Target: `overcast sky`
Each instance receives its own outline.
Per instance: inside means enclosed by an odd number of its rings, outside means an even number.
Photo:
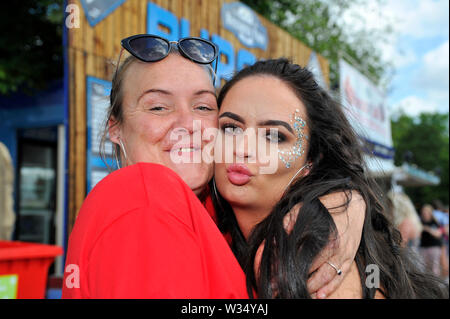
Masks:
[[[403,108],[407,114],[416,115],[422,112],[448,112],[449,108],[449,0],[384,0],[381,6],[374,3],[362,8],[355,7],[353,10],[364,17],[363,22],[347,17],[346,20],[354,22],[354,27],[359,28],[358,23],[363,23],[365,28],[378,28],[388,21],[393,25],[394,31],[388,43],[379,43],[385,59],[394,62],[395,72],[389,87],[387,97],[388,106],[392,113],[396,112],[399,108]]]

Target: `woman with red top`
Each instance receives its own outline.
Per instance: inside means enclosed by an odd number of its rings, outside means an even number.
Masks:
[[[212,208],[208,184],[213,174],[213,163],[200,156],[213,145],[214,135],[207,135],[208,129],[217,129],[218,109],[210,64],[218,57],[218,48],[204,39],[190,38],[182,39],[176,44],[152,35],[139,35],[122,40],[122,46],[133,55],[127,58],[118,69],[113,77],[107,126],[110,139],[113,143],[118,165],[123,167],[103,179],[88,195],[79,213],[69,240],[63,291],[63,298],[248,298],[244,274],[224,237],[214,222],[215,214]],[[353,259],[360,236],[360,228],[355,226],[344,234],[342,249],[337,252],[341,260]],[[338,277],[323,261],[311,283],[311,291],[327,288],[328,279]],[[195,138],[199,134],[202,138],[200,142]]]

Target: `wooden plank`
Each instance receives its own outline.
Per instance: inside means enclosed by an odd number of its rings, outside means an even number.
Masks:
[[[128,3],[128,8],[127,6],[130,15],[131,21],[131,27],[130,31],[132,35],[138,34],[139,30],[138,23],[139,23],[138,6],[138,2],[135,0],[129,0]]]
[[[116,62],[120,53],[121,47],[120,41],[124,38],[123,30],[124,22],[124,11],[122,7],[119,7],[113,14],[112,18],[113,20],[114,29],[113,38],[113,51],[112,60]],[[126,0],[129,1],[131,0]]]
[[[86,55],[86,75],[95,76],[97,76],[96,71],[96,57],[93,53],[87,52]]]
[[[198,5],[198,1],[194,0],[189,1],[178,1],[179,18],[183,18],[189,21],[190,26],[189,29],[189,36],[199,36],[199,24],[202,19],[200,12]]]
[[[85,61],[85,53],[76,50],[75,55],[75,110],[75,120],[76,124],[75,131],[75,152],[74,156],[76,157],[75,176],[75,208],[78,213],[86,194],[86,84]]]
[[[199,3],[200,8],[200,12],[199,27],[198,34],[195,34],[195,36],[200,36],[200,33],[201,29],[209,30],[208,27],[208,6],[210,1],[206,0],[200,0]]]
[[[104,26],[103,32],[104,40],[104,47],[105,53],[104,51],[105,56],[111,59],[113,55],[114,49],[114,28],[115,26],[113,22],[112,16],[114,12],[113,13],[109,15],[103,20]]]
[[[94,29],[86,20],[86,24],[83,25],[84,39],[84,44],[83,49],[87,52],[93,53],[95,50],[94,33]]]
[[[211,37],[214,34],[219,34],[219,26],[218,17],[220,10],[219,11],[220,2],[222,1],[218,0],[216,1],[212,1],[208,2],[208,6],[207,25],[207,31],[208,29]]]
[[[325,81],[328,86],[330,85],[329,76],[329,63],[327,59],[326,59],[322,56],[318,54],[318,58],[323,76]]]
[[[71,4],[77,5],[79,9],[79,17],[80,27],[78,28],[71,28],[72,33],[71,46],[75,48],[82,49],[84,44],[84,38],[83,40],[84,30],[84,26],[87,22],[87,21],[84,14],[83,9],[79,0],[74,0]]]
[[[147,1],[145,0],[140,0],[139,3],[139,9],[138,13],[140,21],[139,29],[137,33],[147,33]]]
[[[76,217],[75,200],[75,165],[76,161],[75,152],[75,133],[74,135],[76,124],[75,119],[75,94],[74,77],[75,59],[74,55],[75,49],[70,47],[68,49],[68,59],[69,67],[68,65],[69,97],[69,128],[68,126],[69,142],[68,148],[69,156],[69,161],[68,166],[69,170],[68,175],[68,233],[70,234],[72,228]]]
[[[74,222],[85,196],[86,190],[86,115],[85,62],[85,54],[81,51],[74,48],[69,48],[69,135],[69,205],[69,221],[68,225],[70,233]]]
[[[100,55],[104,56],[105,54],[104,34],[103,30],[104,28],[104,19],[94,26],[94,52],[96,55]]]
[[[132,24],[131,19],[132,21],[133,17],[130,10],[130,4],[127,0],[123,5],[122,12],[123,10],[123,22],[122,29],[123,33],[121,37],[123,38],[128,37],[135,34],[134,30],[132,28]]]

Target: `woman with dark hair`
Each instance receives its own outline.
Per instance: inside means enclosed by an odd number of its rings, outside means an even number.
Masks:
[[[343,270],[343,266],[329,261],[329,266],[335,269],[337,274],[345,277],[338,289],[326,297],[337,298],[448,298],[447,287],[431,274],[421,272],[418,264],[401,244],[400,234],[385,217],[380,192],[367,174],[358,139],[341,108],[316,82],[311,72],[284,59],[257,62],[241,71],[225,84],[218,97],[219,113],[219,134],[216,141],[216,153],[231,157],[232,161],[217,160],[215,168],[215,203],[221,231],[231,233],[232,249],[246,272],[248,293],[252,296],[254,288],[259,298],[311,298],[307,285],[314,272],[314,263],[319,258],[326,258],[322,250],[334,244],[339,245],[341,236],[351,224],[351,220],[344,226],[334,223],[339,218],[346,220],[353,214],[364,214],[365,218],[361,242],[354,262]],[[261,150],[274,145],[277,151],[269,154],[269,162],[278,164],[275,172],[271,174],[262,173],[262,168],[266,166],[261,159]],[[252,130],[259,134],[246,134]]]
[[[214,145],[214,135],[206,132],[217,131],[218,108],[211,64],[217,59],[219,51],[215,44],[200,38],[186,38],[173,42],[154,35],[146,34],[132,36],[122,40],[123,49],[130,54],[118,67],[114,75],[103,142],[108,138],[112,143],[118,169],[98,183],[83,202],[69,240],[63,291],[63,298],[247,298],[245,275],[222,234],[217,227],[208,186],[213,174],[213,161],[203,160]],[[343,236],[345,244],[332,258],[352,261],[360,239],[363,217]],[[309,284],[310,291],[332,290],[341,280],[327,265],[319,261],[319,273],[331,277],[334,281],[324,280],[319,276]]]

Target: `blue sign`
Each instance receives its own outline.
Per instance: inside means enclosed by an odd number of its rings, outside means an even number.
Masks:
[[[91,76],[87,76],[87,81],[86,85],[87,89],[87,170],[87,188],[88,192],[102,179],[109,173],[109,171],[106,164],[101,157],[100,152],[100,144],[109,105],[109,99],[111,88],[111,82],[96,78]],[[110,167],[114,168],[112,143],[108,140],[105,144],[105,153]]]
[[[264,50],[267,50],[268,40],[267,31],[260,21],[257,15],[247,6],[239,2],[235,2],[223,4],[221,11],[221,17],[224,28],[230,31],[238,38],[241,43],[250,48],[260,48]]]
[[[202,29],[200,31],[200,37],[204,39],[210,40],[216,44],[219,48],[219,59],[217,68],[216,81],[215,86],[219,87],[222,79],[229,80],[235,72],[240,70],[247,65],[251,65],[257,61],[256,57],[250,52],[242,48],[236,53],[231,43],[217,34],[213,34],[210,38],[209,31]],[[165,38],[171,41],[176,41],[181,38],[190,36],[190,22],[183,18],[179,20],[173,13],[153,3],[148,2],[147,27],[147,33],[157,35]],[[221,59],[222,56],[226,57],[226,62]]]
[[[92,28],[94,26],[106,17],[122,4],[126,0],[80,0],[81,3],[88,21]]]

